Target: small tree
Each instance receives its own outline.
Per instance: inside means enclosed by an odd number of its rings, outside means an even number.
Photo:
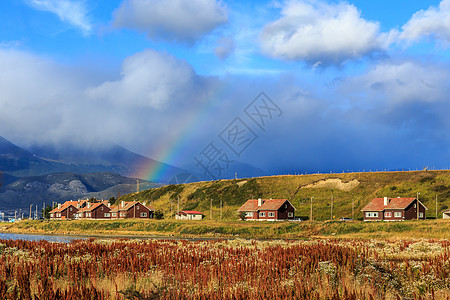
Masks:
[[[111,197],[109,200],[109,204],[114,205],[116,201],[115,197]]]
[[[163,212],[159,211],[155,211],[154,214],[154,218],[158,220],[163,219],[164,217]]]
[[[240,212],[239,214],[239,218],[243,221],[246,221],[246,213],[244,212]]]
[[[57,203],[56,205],[52,207],[53,206],[48,205],[42,210],[42,214],[44,219],[49,219],[50,217],[50,211],[51,211],[55,208],[57,207]]]

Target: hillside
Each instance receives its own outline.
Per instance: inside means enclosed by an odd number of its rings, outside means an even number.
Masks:
[[[379,172],[303,175],[293,175],[264,177],[249,179],[227,180],[171,185],[122,196],[119,201],[139,200],[153,205],[157,210],[161,210],[167,218],[173,212],[177,210],[178,198],[181,209],[202,211],[206,218],[210,219],[210,205],[212,199],[213,207],[213,219],[217,220],[220,216],[220,200],[223,204],[223,219],[234,220],[238,217],[236,211],[248,198],[286,198],[297,208],[296,216],[306,220],[310,212],[310,198],[314,197],[313,202],[314,220],[325,220],[330,219],[331,198],[334,197],[333,214],[335,219],[342,217],[352,217],[352,201],[354,205],[355,219],[362,218],[361,210],[373,197],[416,197],[417,191],[421,201],[428,207],[426,215],[428,219],[436,216],[435,200],[437,195],[439,218],[443,217],[441,211],[447,209],[450,205],[450,171]]]

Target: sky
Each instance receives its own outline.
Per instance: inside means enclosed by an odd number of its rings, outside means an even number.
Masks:
[[[230,169],[230,162],[247,163],[270,174],[436,168],[449,168],[450,124],[449,112],[450,68],[450,0],[434,1],[429,0],[329,1],[303,0],[280,1],[148,0],[7,0],[0,3],[0,135],[23,147],[31,144],[100,147],[114,143],[143,155],[181,167],[220,164]]]

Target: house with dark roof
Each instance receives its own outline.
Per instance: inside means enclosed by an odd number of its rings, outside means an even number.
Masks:
[[[364,221],[398,221],[418,219],[425,219],[425,211],[428,210],[417,198],[391,198],[385,197],[383,198],[375,198],[370,202],[361,210],[364,215]]]
[[[175,216],[176,219],[179,220],[202,220],[203,216],[204,215],[200,212],[196,211],[192,211],[182,210],[184,211],[177,212]]]
[[[243,217],[247,220],[266,220],[270,221],[283,220],[294,220],[294,216],[295,208],[287,199],[263,199],[250,199],[245,202],[238,210],[239,213],[243,214]]]

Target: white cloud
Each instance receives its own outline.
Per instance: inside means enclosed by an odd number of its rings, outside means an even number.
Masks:
[[[88,12],[84,1],[57,0],[26,0],[33,8],[44,11],[50,12],[55,14],[59,17],[61,21],[66,22],[77,28],[85,35],[89,35],[92,30],[92,25],[88,17]]]
[[[171,55],[166,53],[162,53],[152,50],[146,50],[129,57],[125,60],[122,67],[122,77],[119,81],[106,82],[94,88],[89,91],[89,96],[95,99],[103,99],[118,105],[143,107],[161,110],[167,108],[174,102],[190,101],[194,99],[201,99],[205,87],[207,87],[207,79],[197,75],[190,65],[186,62],[178,59]]]
[[[274,57],[289,60],[303,60],[313,64],[319,61],[327,63],[339,63],[349,59],[358,58],[383,49],[389,44],[390,35],[381,33],[379,24],[362,18],[360,13],[355,6],[346,3],[330,4],[314,0],[293,0],[285,2],[281,12],[281,18],[265,26],[261,35],[261,45],[263,52]]]
[[[147,33],[150,38],[189,43],[193,43],[200,38],[228,20],[227,11],[226,7],[219,1],[213,0],[192,0],[188,1],[182,0],[124,0],[121,5],[114,13],[114,26],[133,29]]]
[[[417,41],[423,38],[428,37],[435,38],[445,42],[450,43],[450,0],[442,0],[438,8],[432,6],[426,10],[421,10],[414,14],[410,20],[402,27],[403,31],[401,34],[401,38],[408,40]]]
[[[449,82],[450,74],[447,68],[441,65],[423,64],[411,61],[406,61],[397,63],[387,62],[381,63],[368,72],[360,76],[350,78],[344,81],[343,87],[347,95],[355,95],[363,103],[371,100],[375,100],[374,104],[377,103],[385,104],[394,107],[402,103],[420,102],[431,103],[445,101],[450,90]]]

